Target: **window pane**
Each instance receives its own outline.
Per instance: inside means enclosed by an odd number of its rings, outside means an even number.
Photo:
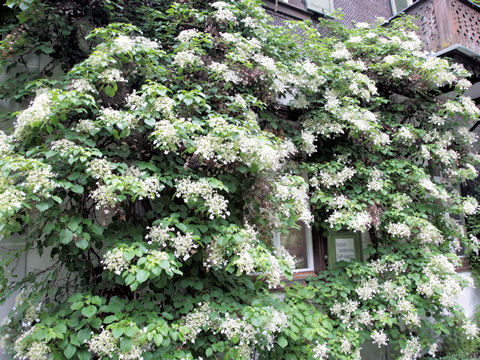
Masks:
[[[395,6],[396,9],[395,9],[397,13],[403,10],[410,5],[411,1],[407,0],[394,0]]]
[[[308,248],[306,232],[307,231],[304,225],[299,229],[291,229],[288,234],[282,234],[280,237],[280,242],[289,252],[292,255],[297,259],[297,264],[296,269],[304,269],[309,267],[308,260]]]

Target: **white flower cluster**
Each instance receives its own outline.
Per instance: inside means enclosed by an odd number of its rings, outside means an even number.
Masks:
[[[237,22],[237,18],[233,11],[234,7],[230,5],[223,1],[218,1],[211,4],[212,7],[217,9],[214,13],[214,19],[220,23],[231,23],[236,24]]]
[[[136,50],[141,50],[146,51],[159,49],[160,45],[157,41],[153,40],[140,36],[135,37],[131,37],[123,35],[121,35],[114,39],[112,44],[114,53],[125,53],[132,52]]]
[[[30,343],[24,353],[17,353],[14,359],[25,360],[48,360],[51,352],[49,347],[44,343],[37,341],[35,341]]]
[[[26,174],[25,182],[20,185],[26,186],[24,187],[33,193],[47,198],[51,196],[51,191],[59,186],[52,179],[57,175],[51,171],[51,165],[39,164],[35,166],[27,171]],[[19,192],[14,192],[17,194]]]
[[[405,347],[400,350],[402,356],[398,359],[403,360],[413,360],[417,359],[421,356],[421,352],[422,348],[418,337],[412,337],[411,339],[407,340]]]
[[[221,268],[227,265],[229,261],[225,257],[225,248],[219,243],[217,238],[214,238],[207,246],[205,253],[205,258],[203,264],[204,267],[208,269],[212,267]]]
[[[363,281],[363,283],[358,287],[355,290],[361,300],[369,300],[373,299],[379,288],[378,281],[376,278],[370,278],[368,279]]]
[[[327,188],[334,187],[338,187],[344,185],[344,183],[351,179],[356,173],[355,169],[351,167],[346,166],[340,171],[336,173],[321,169],[318,175],[321,185]],[[319,179],[313,179],[313,184],[315,187]]]
[[[418,285],[417,290],[419,293],[424,295],[428,298],[437,297],[441,305],[446,308],[454,306],[456,298],[462,289],[458,281],[455,270],[455,266],[445,255],[436,255],[431,258],[430,264],[424,268],[425,280]]]
[[[203,328],[208,329],[211,323],[210,318],[210,314],[212,311],[208,302],[205,303],[199,303],[195,309],[184,317],[185,323],[185,327],[187,328],[187,332],[184,337],[184,343],[188,342],[195,343],[196,338]]]
[[[395,237],[399,237],[402,238],[407,239],[411,236],[411,232],[410,228],[407,224],[403,223],[390,223],[387,228],[387,232],[391,235]]]
[[[308,193],[308,189],[306,185],[298,182],[298,178],[293,178],[289,176],[282,176],[275,184],[275,189],[274,196],[280,199],[282,202],[277,210],[283,213],[288,219],[291,215],[288,204],[292,204],[299,221],[301,221],[308,226],[313,220],[313,215],[311,214]]]
[[[196,153],[200,155],[205,159],[215,159],[218,163],[227,164],[237,162],[241,162],[249,166],[255,164],[261,169],[266,169],[277,170],[282,164],[285,158],[294,153],[296,149],[290,141],[275,141],[262,135],[258,134],[260,130],[258,124],[250,122],[252,129],[244,127],[228,124],[225,118],[217,116],[211,116],[208,121],[211,130],[207,135],[199,136],[195,140]]]
[[[109,84],[113,84],[123,82],[127,82],[127,81],[123,76],[122,72],[118,69],[112,68],[108,68],[98,75],[98,79],[103,82]]]
[[[11,137],[6,135],[3,131],[0,131],[0,157],[2,157],[2,158],[8,155],[12,152],[12,148]]]
[[[116,126],[121,129],[132,129],[138,125],[138,119],[132,114],[124,111],[116,110],[109,108],[103,108],[100,112],[99,120],[103,125],[107,127],[111,127]]]
[[[315,135],[311,132],[310,131],[302,130],[301,134],[302,142],[302,150],[306,152],[309,156],[316,152],[316,146],[314,143],[316,139]]]
[[[275,60],[272,58],[259,53],[255,54],[253,59],[261,66],[268,71],[274,73],[278,72],[277,66]]]
[[[371,173],[371,177],[368,183],[367,182],[367,187],[369,191],[379,191],[383,189],[383,180],[382,182],[383,173],[382,171],[377,169],[375,167]]]
[[[77,132],[82,133],[93,134],[97,132],[101,129],[98,124],[91,120],[81,120],[76,126],[74,129]]]
[[[118,343],[117,339],[113,336],[112,331],[104,329],[100,334],[96,334],[92,336],[92,337],[88,342],[89,347],[89,351],[93,352],[99,356],[111,357],[118,349]]]
[[[371,333],[371,337],[374,343],[378,345],[379,349],[382,346],[386,346],[388,343],[388,338],[384,331],[382,330],[375,330]]]
[[[198,245],[193,238],[191,233],[187,233],[183,235],[177,231],[177,235],[173,238],[170,239],[172,247],[174,248],[174,255],[178,258],[182,258],[184,262],[189,258],[196,252],[196,248],[198,248]]]
[[[181,68],[185,68],[191,66],[202,66],[203,62],[201,58],[197,55],[195,53],[193,50],[182,50],[184,51],[177,52],[174,57],[173,62],[175,64]]]
[[[205,205],[209,214],[209,218],[213,219],[216,217],[220,217],[224,218],[231,214],[228,210],[228,200],[218,193],[207,180],[203,178],[197,181],[187,178],[188,179],[183,179],[177,182],[176,186],[177,190],[176,197],[182,197],[186,203],[190,200],[197,202],[202,201]]]
[[[99,179],[105,180],[111,177],[112,176],[112,172],[114,168],[113,166],[108,160],[100,158],[99,158],[91,160],[88,164],[86,171],[97,180],[101,180]]]
[[[73,90],[81,92],[91,93],[95,93],[96,91],[95,87],[91,84],[89,80],[81,78],[78,78],[78,79],[71,80],[73,81],[69,84],[69,90]]]
[[[104,258],[101,262],[105,270],[113,271],[116,275],[120,275],[123,271],[129,268],[129,263],[123,255],[123,250],[120,248],[115,248],[110,250],[105,253]]]
[[[462,328],[467,339],[474,339],[478,337],[478,334],[479,330],[476,324],[475,324],[470,320],[469,320],[465,322],[465,323],[462,327]]]
[[[202,36],[202,33],[196,29],[186,29],[188,30],[183,30],[177,35],[176,40],[180,42],[181,43],[187,43],[194,39],[198,38]]]
[[[148,243],[150,244],[155,243],[162,247],[164,247],[167,245],[167,241],[171,238],[170,233],[170,232],[174,231],[174,229],[170,227],[166,227],[160,224],[160,225],[153,226],[152,228],[146,228],[150,230],[149,232],[145,237]]]
[[[341,60],[347,60],[351,59],[351,54],[344,44],[342,43],[338,43],[334,45],[335,50],[330,54],[334,59]]]
[[[427,191],[429,195],[440,200],[445,201],[449,200],[450,196],[446,190],[439,187],[435,184],[428,178],[421,178],[418,183],[423,188]]]
[[[363,211],[361,212],[355,213],[351,219],[348,224],[348,227],[352,230],[356,232],[363,232],[369,229],[371,225],[372,221],[372,219],[370,215],[367,211]]]
[[[244,356],[248,359],[251,359],[252,348],[257,342],[255,338],[257,334],[257,332],[255,328],[244,320],[240,318],[233,318],[226,312],[225,318],[222,322],[219,328],[220,332],[224,335],[230,340],[234,340],[238,341],[238,345],[235,345],[235,347],[238,351],[240,356]]]
[[[48,119],[49,114],[52,112],[52,98],[50,93],[46,89],[40,91],[27,109],[23,110],[18,116],[15,123],[15,127],[13,135],[15,139],[21,140],[29,135],[30,128],[43,125]]]
[[[244,228],[239,231],[242,240],[240,244],[237,244],[235,251],[236,258],[233,263],[237,266],[238,270],[243,273],[250,274],[254,272],[256,264],[252,255],[253,251],[255,247],[258,243],[257,232],[247,223]]]
[[[1,190],[3,191],[0,194],[0,214],[6,214],[14,212],[22,207],[22,203],[26,198],[26,193],[17,189],[12,187],[10,187]]]
[[[258,328],[259,335],[263,336],[266,341],[266,346],[262,343],[261,347],[271,351],[276,337],[276,334],[281,332],[285,327],[288,327],[288,316],[282,311],[277,310],[272,307],[273,306],[269,306],[261,309],[265,315],[269,316],[269,320]]]
[[[229,68],[226,64],[213,61],[208,68],[218,76],[221,76],[225,82],[230,82],[236,84],[240,83],[242,79],[240,77],[235,71]]]
[[[402,260],[380,261],[382,260],[378,259],[370,262],[369,267],[371,268],[372,272],[376,274],[380,274],[388,272],[394,272],[397,277],[400,273],[403,273],[406,269],[405,262]]]
[[[474,198],[469,196],[464,199],[462,206],[463,211],[465,215],[474,215],[476,214],[479,207],[478,201]]]
[[[330,309],[331,312],[336,316],[345,324],[349,324],[354,314],[357,310],[359,306],[359,302],[351,300],[347,300],[344,302],[340,302],[336,301],[332,307]]]
[[[313,353],[314,359],[319,360],[327,360],[328,358],[327,353],[328,355],[328,350],[327,343],[321,343],[323,344],[317,343],[315,347],[313,349]]]
[[[167,154],[171,151],[176,151],[178,148],[181,141],[174,123],[169,120],[161,120],[156,123],[154,133],[154,145],[160,148]]]
[[[120,197],[118,195],[114,186],[100,185],[91,194],[92,199],[96,200],[96,206],[95,206],[97,210],[101,208],[112,208],[120,201]]]
[[[443,242],[444,238],[439,229],[429,222],[424,220],[420,223],[418,232],[417,237],[422,244],[439,244]]]

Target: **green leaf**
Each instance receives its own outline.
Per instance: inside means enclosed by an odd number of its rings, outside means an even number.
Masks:
[[[113,336],[117,339],[121,337],[124,333],[124,328],[114,328],[112,332]]]
[[[70,343],[68,343],[64,350],[64,354],[67,359],[69,359],[73,357],[75,353],[77,348],[71,344]]]
[[[65,334],[67,332],[67,328],[65,324],[64,323],[60,323],[58,324],[52,329],[56,332],[61,334]]]
[[[83,315],[88,318],[89,318],[93,317],[96,313],[97,311],[97,307],[93,305],[91,305],[86,307],[81,310],[82,315]]]
[[[85,191],[84,190],[83,186],[76,184],[75,184],[71,186],[71,190],[76,193],[81,194]]]
[[[48,203],[38,203],[40,204],[36,204],[37,209],[41,212],[43,212],[47,210],[48,208],[49,210],[50,204]]]
[[[288,345],[288,341],[282,336],[277,339],[277,341],[278,345],[283,348],[284,348]]]
[[[84,238],[82,237],[80,240],[75,242],[75,245],[82,250],[86,250],[89,246],[89,242]]]
[[[67,244],[72,241],[73,237],[73,233],[70,230],[66,229],[62,229],[60,232],[59,239],[61,244]]]
[[[149,272],[145,270],[142,269],[137,272],[136,278],[139,283],[143,283],[144,282],[148,279],[149,275]]]
[[[158,346],[162,346],[161,345],[163,341],[163,336],[160,334],[156,334],[154,337],[155,344]]]
[[[103,233],[104,229],[103,227],[97,224],[92,224],[90,228],[91,228],[92,232],[97,235],[101,235]]]
[[[123,351],[127,352],[131,349],[133,345],[133,341],[129,338],[122,338],[122,340],[120,342],[120,347]]]

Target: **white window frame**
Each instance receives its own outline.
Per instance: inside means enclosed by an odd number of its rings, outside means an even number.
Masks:
[[[313,249],[312,228],[304,223],[306,245],[307,259],[307,268],[292,269],[292,273],[298,273],[305,272],[314,271],[314,260]],[[274,247],[278,248],[281,244],[281,234],[275,231],[273,238],[272,243]]]
[[[405,8],[398,10],[397,11],[395,0],[391,0],[391,3],[392,13],[394,16],[406,9],[407,8]],[[408,5],[406,6],[408,7],[412,5],[413,4],[413,0],[407,0]]]

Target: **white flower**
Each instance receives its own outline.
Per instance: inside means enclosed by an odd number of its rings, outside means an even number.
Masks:
[[[125,270],[129,268],[129,264],[123,255],[123,252],[121,248],[117,248],[110,250],[105,253],[104,258],[101,262],[104,266],[104,269],[114,272],[116,275],[120,275]]]
[[[104,329],[100,334],[92,336],[88,343],[89,347],[89,351],[90,351],[100,356],[110,357],[110,356],[118,351],[118,342],[110,331]]]
[[[131,52],[133,49],[135,44],[133,39],[129,37],[124,35],[120,35],[120,36],[114,39],[113,43],[116,48],[116,52],[123,53],[127,52]]]
[[[464,211],[465,215],[472,215],[476,214],[479,206],[478,202],[475,198],[471,197],[466,197],[462,205],[463,213]]]
[[[333,51],[330,55],[334,58],[340,60],[345,59],[347,60],[351,58],[351,54],[348,50],[343,43],[337,43],[335,46],[335,51]]]
[[[185,338],[184,343],[188,342],[195,343],[196,338],[203,328],[207,328],[211,325],[210,318],[210,314],[212,311],[208,302],[206,303],[199,303],[195,309],[184,317],[185,322],[185,326],[188,330],[187,334],[185,334]]]
[[[183,235],[178,232],[177,231],[177,235],[172,239],[171,238],[171,243],[175,251],[174,253],[175,257],[180,258],[185,261],[189,258],[196,252],[196,248],[198,248],[198,244],[193,240],[191,233],[187,233]]]
[[[201,36],[202,36],[202,33],[196,29],[187,29],[189,30],[184,30],[180,32],[176,38],[179,42],[184,43],[190,42],[192,40]]]
[[[313,355],[315,359],[320,360],[326,360],[327,358],[328,348],[326,343],[321,344],[317,343],[313,350]]]
[[[369,278],[369,279],[363,282],[361,287],[356,287],[356,292],[361,300],[369,300],[373,298],[377,292],[378,290],[378,282],[376,278]]]
[[[145,237],[149,244],[155,243],[159,245],[160,246],[164,247],[167,245],[167,241],[171,238],[169,233],[173,231],[174,231],[174,229],[170,227],[164,227],[162,224],[154,226],[151,228],[146,228],[150,230],[149,232]]]
[[[358,213],[354,215],[353,219],[351,220],[349,224],[349,228],[355,231],[363,232],[369,229],[371,225],[372,219],[368,212],[364,211]]]
[[[316,152],[316,147],[314,143],[316,139],[315,135],[311,132],[310,131],[302,130],[301,135],[303,142],[303,150],[309,155],[314,154],[312,153]]]
[[[386,334],[385,334],[383,330],[377,331],[379,330],[376,330],[371,333],[371,337],[373,341],[373,342],[377,344],[379,348],[382,346],[386,346],[388,342],[388,338]]]
[[[120,82],[125,82],[127,81],[123,76],[122,72],[118,69],[112,68],[110,68],[105,70],[100,74],[98,75],[98,79],[106,83],[111,84],[117,83]]]
[[[177,197],[182,197],[186,203],[190,200],[196,201],[203,200],[209,214],[210,219],[217,217],[222,217],[224,218],[230,214],[228,210],[228,201],[214,189],[207,180],[203,178],[198,181],[194,181],[188,178],[189,179],[183,179],[177,182]]]
[[[185,50],[179,52],[175,54],[173,62],[175,64],[182,68],[184,68],[190,66],[199,66],[203,65],[203,62],[199,56],[197,56],[193,50]]]
[[[88,164],[87,169],[87,173],[91,174],[94,178],[99,179],[106,179],[111,177],[113,169],[113,165],[108,161],[105,159],[98,158],[100,159],[95,159],[90,161]]]
[[[410,237],[411,233],[410,229],[408,225],[404,223],[390,223],[387,228],[387,232],[393,236],[407,239]]]
[[[52,100],[51,95],[48,91],[44,90],[39,90],[38,94],[28,108],[22,111],[18,116],[15,123],[15,129],[13,135],[14,138],[20,140],[27,136],[33,127],[39,126],[45,123],[48,119],[49,114],[52,112]]]
[[[478,328],[476,324],[475,324],[470,320],[468,321],[466,321],[464,325],[462,327],[464,331],[465,335],[467,339],[473,339],[477,338],[478,334]]]
[[[359,22],[355,24],[355,27],[359,29],[369,29],[371,25],[369,23],[365,22]]]
[[[69,88],[71,90],[75,90],[81,92],[83,92],[92,93],[96,91],[95,87],[86,79],[80,78],[79,79],[75,79],[70,83]]]

